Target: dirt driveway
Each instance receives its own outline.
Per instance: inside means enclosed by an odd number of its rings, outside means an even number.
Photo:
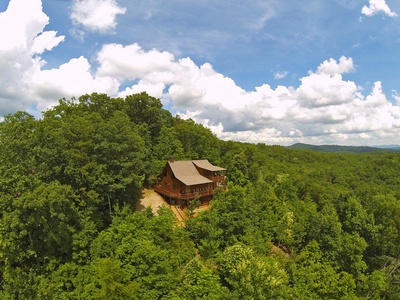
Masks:
[[[171,206],[157,193],[152,190],[144,189],[142,192],[142,197],[139,201],[136,206],[136,211],[144,211],[147,207],[151,207],[154,214],[157,215],[158,208],[164,205],[165,206],[170,208],[174,214],[176,218],[178,223],[182,226],[184,225],[184,220],[186,219],[186,215],[184,211],[182,210],[177,206]]]
[[[142,197],[139,201],[136,206],[136,211],[144,211],[147,207],[151,207],[154,214],[157,215],[158,208],[164,205],[165,206],[171,209],[177,219],[178,223],[182,226],[184,225],[184,222],[187,218],[187,211],[183,210],[178,206],[171,206],[164,200],[162,196],[161,196],[152,189],[144,189],[142,192]],[[208,209],[209,207],[207,204],[206,206],[202,206],[196,209],[195,210],[195,216],[202,211]]]
[[[150,205],[154,214],[157,214],[158,208],[164,205],[164,206],[169,207],[169,204],[157,193],[152,190],[144,189],[142,192],[142,197],[139,201],[136,206],[136,211],[141,211],[145,210]]]

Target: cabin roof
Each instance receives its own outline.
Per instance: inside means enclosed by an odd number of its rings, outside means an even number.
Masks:
[[[183,183],[188,186],[199,184],[212,183],[212,181],[205,177],[201,175],[200,175],[193,162],[191,161],[175,161],[173,162],[168,162],[169,165],[174,175],[177,179]]]
[[[174,175],[177,179],[183,183],[188,186],[200,184],[212,183],[213,181],[203,176],[199,173],[198,168],[214,172],[219,171],[224,171],[227,169],[212,165],[208,160],[200,160],[180,161],[176,161],[170,160],[168,163]]]
[[[210,171],[224,171],[227,169],[212,165],[208,160],[192,160],[192,163],[196,165],[197,167]]]

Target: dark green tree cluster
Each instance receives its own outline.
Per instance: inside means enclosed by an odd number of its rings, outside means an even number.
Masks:
[[[219,140],[210,130],[192,120],[184,120],[163,109],[160,100],[141,93],[121,98],[112,98],[102,94],[83,95],[79,99],[63,100],[37,120],[23,111],[5,117],[0,124],[0,281],[0,299],[286,299],[400,299],[400,152],[331,153]],[[189,206],[190,216],[184,226],[180,225],[169,208],[161,208],[156,215],[149,209],[143,212],[133,212],[143,187],[152,187],[170,154],[177,159],[208,159],[213,163],[227,168],[228,189],[217,190],[208,210],[195,215],[198,199]]]
[[[41,290],[52,284],[53,277],[71,280],[70,276],[96,274],[94,270],[111,268],[126,273],[121,259],[94,255],[91,249],[101,233],[110,229],[114,210],[126,207],[132,212],[141,193],[142,187],[155,181],[170,154],[180,159],[186,158],[199,149],[204,152],[196,154],[201,158],[205,153],[218,159],[219,149],[214,145],[220,141],[207,129],[191,121],[173,117],[168,111],[163,109],[160,100],[149,96],[145,92],[121,98],[112,98],[102,94],[83,95],[78,99],[60,100],[58,105],[46,111],[39,120],[24,112],[6,116],[0,124],[0,235],[0,299],[34,299],[55,298]],[[165,270],[165,277],[174,277],[179,264],[175,263]],[[209,143],[206,148],[192,142],[193,137]],[[149,249],[141,248],[148,242],[143,240],[135,247],[144,253]],[[67,292],[73,287],[73,283],[60,283]],[[159,225],[166,226],[165,231],[173,230],[169,223]],[[143,290],[145,283],[136,280],[134,284],[139,284]],[[149,243],[156,253],[159,249]],[[103,291],[97,291],[95,295],[102,295]],[[134,277],[126,275],[129,282]],[[155,256],[151,262],[159,260]],[[171,264],[173,259],[166,257]],[[170,268],[175,274],[168,273]],[[188,253],[194,253],[193,247]],[[187,253],[181,256],[187,258]],[[150,230],[147,235],[153,234]]]
[[[283,276],[278,290],[284,291],[282,295],[270,294],[265,289],[261,294],[268,295],[263,298],[257,289],[267,288],[267,282],[252,285],[252,290],[246,289],[242,276],[234,283],[226,279],[226,285],[234,295],[252,295],[249,299],[398,299],[400,295],[399,245],[400,231],[399,223],[400,187],[400,153],[382,152],[363,154],[326,153],[303,150],[295,150],[282,147],[226,142],[221,147],[221,157],[228,170],[229,183],[227,191],[216,194],[210,209],[187,223],[187,228],[202,257],[217,264],[227,257],[226,252],[233,247],[250,247],[259,262],[268,257]],[[274,270],[269,270],[269,276],[273,276]],[[237,268],[242,264],[236,263]]]

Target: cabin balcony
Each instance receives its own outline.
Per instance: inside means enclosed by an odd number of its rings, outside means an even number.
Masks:
[[[215,175],[213,176],[209,176],[208,178],[214,182],[225,182],[225,176],[223,175]]]
[[[164,188],[157,184],[154,188],[155,191],[163,196],[171,199],[184,200],[190,201],[196,198],[196,196],[200,196],[200,198],[205,197],[212,196],[214,191],[213,189],[206,189],[204,190],[191,193],[181,193],[177,191],[172,191]]]

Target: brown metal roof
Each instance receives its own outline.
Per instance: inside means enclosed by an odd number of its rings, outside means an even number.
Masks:
[[[212,165],[208,160],[194,160],[192,161],[197,167],[210,171],[224,171],[227,169]]]
[[[168,162],[169,166],[170,166],[173,173],[176,178],[183,183],[188,186],[195,185],[199,184],[212,183],[212,181],[201,175],[200,175],[192,161],[175,161],[173,162]]]

